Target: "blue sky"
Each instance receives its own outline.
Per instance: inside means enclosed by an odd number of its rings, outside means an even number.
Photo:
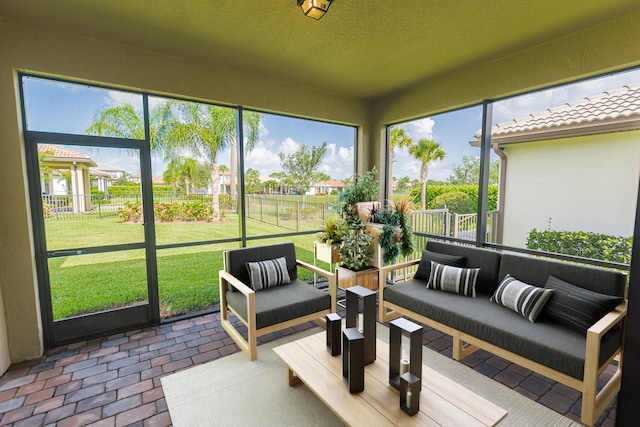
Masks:
[[[279,152],[287,154],[295,152],[301,145],[316,146],[326,141],[328,145],[327,154],[320,167],[321,171],[338,180],[351,176],[353,172],[354,128],[350,127],[263,113],[259,139],[254,150],[245,156],[246,167],[257,169],[263,177],[280,170]],[[84,134],[84,130],[93,120],[95,112],[104,105],[111,105],[125,100],[131,102],[137,109],[142,110],[142,96],[134,94],[73,84],[52,82],[28,77],[25,86],[28,129],[63,133]],[[471,147],[469,143],[481,126],[482,106],[474,106],[468,108],[400,124],[415,141],[423,138],[439,140],[446,153],[445,159],[431,164],[429,168],[429,179],[446,180],[465,154],[479,156],[479,149]],[[640,69],[607,77],[540,91],[494,103],[494,124],[520,117],[628,84],[640,84]],[[139,162],[126,153],[108,149],[76,148],[79,152],[84,151],[97,162],[118,166],[132,174],[139,173]],[[413,179],[419,177],[420,165],[405,148],[397,151],[393,172],[395,177],[408,176]],[[152,164],[154,176],[161,175],[165,167],[161,158],[154,158]],[[229,165],[229,151],[219,153],[218,163]],[[159,100],[150,98],[151,105]]]

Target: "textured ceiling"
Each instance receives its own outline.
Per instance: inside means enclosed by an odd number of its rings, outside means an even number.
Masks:
[[[293,0],[0,0],[0,17],[30,22],[47,27],[259,75],[349,97],[371,98],[480,64],[635,11],[640,10],[639,0],[414,0],[336,0],[325,17],[318,21],[305,17]]]

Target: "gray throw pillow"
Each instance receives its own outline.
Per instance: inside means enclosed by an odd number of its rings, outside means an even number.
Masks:
[[[431,272],[431,260],[441,264],[457,267],[464,267],[465,256],[456,256],[430,251],[425,249],[422,253],[422,257],[419,264],[413,279],[427,282],[429,280]]]
[[[553,290],[543,288],[524,283],[507,274],[492,296],[491,300],[522,315],[534,324],[536,319],[553,293]]]
[[[554,289],[554,294],[545,308],[546,315],[552,320],[560,324],[580,332],[586,334],[587,329],[622,302],[624,298],[599,293],[585,289],[562,280],[550,274],[544,288]]]
[[[281,257],[279,258],[256,262],[247,262],[246,265],[248,270],[250,281],[249,285],[253,290],[258,291],[265,289],[290,283],[290,277],[287,268],[286,257]]]
[[[475,288],[476,281],[480,268],[462,268],[444,265],[431,261],[431,274],[427,284],[427,288],[453,293],[475,298],[476,295]]]

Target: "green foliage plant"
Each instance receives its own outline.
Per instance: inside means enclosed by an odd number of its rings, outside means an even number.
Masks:
[[[630,264],[633,239],[632,237],[617,236],[591,232],[577,231],[562,231],[547,229],[549,230],[539,231],[535,228],[528,233],[526,245],[527,249],[539,250],[547,252],[563,254],[617,263]]]
[[[383,260],[384,264],[390,264],[396,261],[399,255],[408,256],[412,254],[414,249],[413,240],[413,232],[409,223],[409,215],[410,211],[409,202],[409,198],[406,197],[391,208],[385,208],[380,210],[375,217],[375,222],[383,224],[383,227],[379,237],[379,244],[383,252]],[[400,229],[400,240],[396,241],[395,237],[396,233],[396,229]]]
[[[331,245],[335,243],[338,244],[342,242],[342,238],[343,234],[347,231],[345,223],[341,218],[336,215],[330,215],[325,221],[323,225],[324,227],[323,231],[318,234],[318,241]]]
[[[344,218],[352,217],[356,214],[352,211],[356,203],[372,201],[376,200],[379,195],[379,181],[375,178],[376,171],[375,167],[365,174],[356,174],[353,178],[349,180],[348,184],[339,195],[336,201],[338,208]]]
[[[341,267],[354,271],[361,271],[370,268],[372,260],[372,252],[371,245],[373,238],[370,234],[366,232],[365,223],[357,216],[347,222],[347,230],[342,236],[342,242],[340,246],[340,252],[342,259]]]

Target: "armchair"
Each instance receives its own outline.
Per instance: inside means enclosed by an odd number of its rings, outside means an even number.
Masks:
[[[224,329],[248,357],[253,361],[257,356],[257,337],[276,331],[317,319],[336,310],[336,287],[335,274],[296,259],[294,243],[283,243],[270,245],[229,250],[224,252],[224,270],[219,271],[221,324]],[[289,283],[261,287],[254,274],[254,283],[247,267],[248,263],[255,263],[273,259],[283,256],[286,260],[286,271],[290,279]],[[297,270],[298,265],[329,279],[329,290],[328,294],[298,279]],[[247,328],[247,339],[237,330],[229,320],[229,309]],[[259,277],[265,279],[266,275]]]

